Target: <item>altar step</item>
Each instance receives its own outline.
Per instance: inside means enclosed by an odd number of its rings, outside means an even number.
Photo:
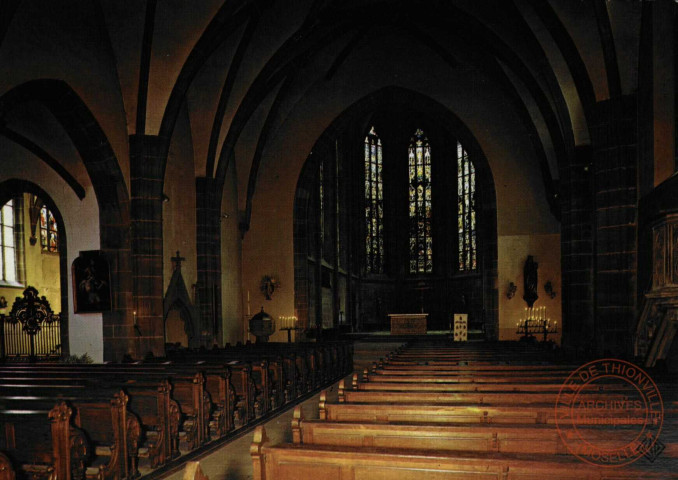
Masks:
[[[468,330],[467,333],[467,341],[470,342],[484,342],[485,340],[485,335],[483,330],[477,329],[478,330],[473,329],[475,330]]]

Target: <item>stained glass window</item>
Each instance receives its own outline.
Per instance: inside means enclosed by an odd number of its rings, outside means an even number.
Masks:
[[[13,200],[9,200],[0,211],[0,279],[9,282],[17,282],[16,253],[14,227],[14,209]]]
[[[467,152],[460,143],[457,143],[457,172],[458,178],[457,182],[458,214],[457,218],[458,222],[458,245],[459,271],[475,271],[477,268],[477,247],[476,224],[475,187],[475,168],[469,157]]]
[[[384,261],[383,216],[383,193],[382,170],[382,144],[373,126],[365,138],[364,143],[365,187],[365,223],[366,269],[367,273],[383,273]]]
[[[410,222],[409,229],[410,273],[431,273],[433,269],[432,240],[432,230],[431,226],[432,212],[431,165],[431,150],[430,145],[422,130],[418,129],[410,142],[408,153],[409,192],[409,218]]]
[[[58,233],[56,221],[53,214],[44,204],[41,209],[40,218],[40,230],[42,251],[58,252]]]

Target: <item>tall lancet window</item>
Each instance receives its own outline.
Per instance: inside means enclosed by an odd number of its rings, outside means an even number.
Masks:
[[[410,142],[408,153],[409,191],[409,214],[410,224],[409,229],[410,273],[431,273],[433,269],[432,240],[432,230],[431,226],[432,208],[431,173],[431,150],[430,145],[422,130],[418,129]]]
[[[466,151],[459,142],[457,145],[457,168],[458,178],[457,182],[458,190],[458,243],[459,271],[475,271],[477,267],[476,211],[475,198],[475,169],[473,164],[469,158]]]
[[[383,214],[382,150],[382,144],[373,126],[364,141],[365,191],[365,215],[366,269],[367,273],[383,273],[384,261]]]
[[[58,233],[57,224],[54,216],[50,210],[44,205],[42,206],[40,216],[40,229],[42,250],[50,252],[58,252]]]
[[[14,204],[13,200],[9,200],[0,210],[0,280],[8,282],[16,282],[17,278],[15,238],[15,225]]]

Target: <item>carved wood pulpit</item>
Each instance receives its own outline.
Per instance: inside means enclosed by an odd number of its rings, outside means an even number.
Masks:
[[[664,217],[652,225],[652,285],[650,291],[646,292],[642,313],[634,335],[634,356],[644,358],[644,366],[653,367],[657,360],[666,358],[669,352],[678,328],[678,214],[671,214]]]

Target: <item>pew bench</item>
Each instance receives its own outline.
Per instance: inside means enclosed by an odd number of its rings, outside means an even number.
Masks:
[[[113,390],[90,390],[75,389],[68,391],[61,391],[59,395],[51,395],[48,387],[43,394],[39,395],[35,392],[29,396],[21,395],[0,395],[0,404],[3,410],[14,411],[25,409],[36,410],[44,410],[59,402],[65,402],[73,411],[73,424],[84,432],[91,445],[93,460],[86,472],[86,478],[93,479],[117,480],[134,478],[139,475],[137,465],[138,451],[141,434],[140,422],[136,416],[127,409],[128,397],[124,392]],[[21,424],[15,424],[15,428],[21,428]],[[1,389],[6,392],[6,388]]]
[[[463,452],[367,447],[285,444],[270,447],[263,426],[258,426],[255,431],[250,450],[253,463],[254,480],[295,480],[305,478],[316,478],[326,480],[412,480],[418,478],[437,480],[539,480],[547,478],[551,480],[654,480],[674,478],[670,464],[664,460],[653,465],[652,471],[632,465],[622,469],[611,469],[590,465],[570,456],[473,452]]]
[[[552,425],[498,424],[422,424],[338,422],[317,420],[308,420],[303,417],[301,406],[296,406],[291,423],[293,443],[309,445],[329,445],[358,447],[405,448],[440,451],[467,451],[558,455],[569,454],[567,447],[563,442],[560,434]],[[608,431],[592,427],[586,429],[585,435],[588,440],[594,442],[598,447],[614,449],[619,447],[618,441],[611,439]],[[678,452],[671,438],[665,435],[662,440],[670,443],[662,454],[674,458],[678,458]],[[565,436],[578,434],[572,429],[560,429]]]
[[[366,369],[363,373],[363,382],[372,381],[399,383],[405,382],[418,383],[436,383],[459,384],[496,384],[501,383],[524,384],[533,384],[537,383],[546,384],[560,385],[568,378],[565,376],[561,377],[549,376],[536,376],[527,378],[518,376],[463,376],[442,374],[438,375],[429,373],[412,375],[392,375],[387,372],[381,373],[373,373]]]
[[[172,386],[171,397],[176,403],[180,410],[179,414],[181,419],[179,427],[181,438],[185,439],[188,448],[192,450],[206,442],[211,408],[211,402],[207,393],[204,388],[204,376],[194,369],[178,368],[166,365],[106,364],[74,365],[52,364],[41,364],[37,366],[22,365],[0,368],[0,375],[4,376],[8,375],[10,370],[14,370],[14,375],[30,372],[39,372],[44,376],[67,376],[72,379],[77,377],[94,378],[130,385],[136,382],[145,382],[150,379],[158,381],[168,378]],[[173,433],[170,437],[179,438]]]
[[[416,404],[449,404],[454,405],[471,404],[480,405],[491,404],[522,405],[545,404],[555,405],[559,396],[559,391],[545,392],[519,392],[509,391],[499,392],[495,391],[473,392],[427,391],[421,391],[416,386],[399,390],[353,390],[345,388],[345,383],[343,379],[338,384],[338,402],[343,403],[393,403]],[[591,392],[582,393],[581,400],[592,401],[604,400],[630,393],[630,388],[621,391]]]
[[[84,432],[72,424],[72,409],[61,401],[50,410],[39,408],[9,409],[3,408],[0,412],[0,448],[7,456],[3,456],[9,464],[9,469],[19,471],[23,477],[34,480],[57,478],[61,479],[84,480],[86,468],[90,454],[90,445]],[[0,470],[6,466],[0,457]]]

